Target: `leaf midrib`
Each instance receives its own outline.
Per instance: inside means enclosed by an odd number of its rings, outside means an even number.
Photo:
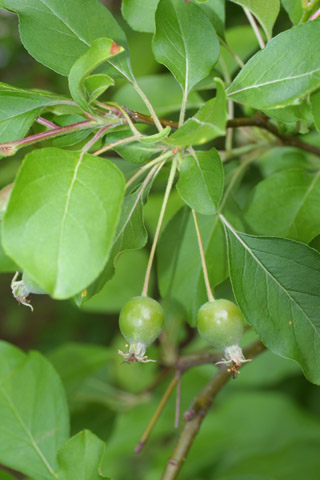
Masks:
[[[34,438],[32,434],[23,421],[19,414],[10,398],[2,386],[0,386],[0,390],[8,405],[21,427],[28,437],[33,448],[51,475],[58,479],[58,476],[40,449]]]
[[[297,79],[305,77],[311,75],[315,73],[320,72],[320,68],[317,68],[317,69],[307,72],[304,73],[299,75],[287,77],[270,81],[241,88],[228,94],[229,97],[238,93],[245,91],[275,84],[283,82]]]
[[[234,230],[233,232],[226,224],[227,227],[236,238],[249,253],[252,257],[260,266],[265,272],[267,276],[269,276],[289,298],[292,303],[301,311],[303,315],[308,321],[312,327],[316,335],[320,338],[320,333],[318,333],[314,325],[309,317],[306,313],[302,308],[290,294],[289,292],[279,281],[264,265],[256,256],[251,249]]]

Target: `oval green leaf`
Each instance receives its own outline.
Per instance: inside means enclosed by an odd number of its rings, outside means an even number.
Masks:
[[[236,299],[249,324],[253,326],[263,342],[272,352],[295,361],[300,365],[306,377],[313,383],[320,384],[320,326],[319,322],[320,300],[319,290],[320,280],[320,254],[306,245],[295,241],[277,238],[255,237],[236,232],[226,221],[228,234],[230,271],[231,279]]]
[[[95,39],[107,36],[126,49],[127,45],[126,36],[110,12],[97,0],[69,0],[65,2],[58,0],[29,0],[25,3],[18,0],[4,0],[4,6],[18,14],[20,23],[19,28],[22,43],[30,54],[40,63],[63,75],[68,75],[73,64],[80,56],[84,54]],[[128,54],[124,53],[110,62],[118,73],[133,80]]]
[[[294,103],[298,99],[306,95],[320,86],[320,50],[314,47],[318,44],[320,33],[320,18],[311,22],[305,23],[284,32],[273,38],[264,49],[252,57],[243,68],[227,90],[228,97],[233,100],[260,109],[276,108]]]
[[[248,9],[257,18],[264,30],[267,36],[268,40],[270,40],[272,36],[272,30],[280,10],[280,0],[268,0],[267,2],[264,0],[231,0],[235,3],[243,7]]]
[[[317,235],[320,233],[320,217],[319,213],[320,197],[320,172],[313,174],[301,169],[288,169],[277,173],[259,183],[254,191],[253,196],[245,217],[253,231],[258,234],[286,237],[308,243]]]
[[[70,93],[74,100],[85,110],[89,108],[87,94],[85,86],[85,80],[93,70],[111,58],[123,52],[124,51],[123,47],[119,46],[112,40],[108,38],[100,38],[93,41],[86,53],[76,60],[71,69],[68,77]],[[113,84],[113,80],[109,77],[109,85]]]
[[[153,50],[157,61],[163,64],[171,71],[186,93],[190,91],[194,85],[207,76],[217,61],[219,56],[219,42],[214,29],[208,18],[199,6],[191,3],[178,0],[160,0],[156,13],[156,31],[153,40]]]
[[[57,451],[69,436],[69,417],[67,404],[64,391],[59,377],[49,362],[38,353],[32,352],[28,356],[14,346],[0,341],[0,412],[1,420],[0,433],[0,462],[33,478],[40,478],[46,480],[52,480],[57,469]]]
[[[108,477],[99,475],[99,467],[105,452],[105,443],[91,432],[87,430],[84,430],[71,438],[63,445],[58,454],[58,462],[60,466],[57,478],[64,480],[73,480],[77,479],[86,480],[101,480],[102,478],[107,479]]]
[[[192,151],[192,154],[184,158],[181,165],[180,173],[180,177],[177,185],[177,189],[184,202],[196,211],[205,215],[211,215],[217,211],[222,196],[224,185],[224,174],[221,160],[217,150],[213,148],[209,151],[204,152],[198,151]]]
[[[122,0],[121,7],[121,11],[124,18],[133,30],[144,32],[148,32],[153,33],[155,29],[155,14],[159,1],[160,0]]]
[[[87,154],[50,148],[33,151],[26,156],[16,181],[3,222],[3,244],[6,252],[24,270],[29,274],[34,281],[55,298],[68,298],[81,291],[97,277],[103,268],[108,258],[120,212],[124,191],[124,178],[119,169],[108,160]]]
[[[226,132],[227,112],[227,101],[223,83],[220,79],[216,79],[217,92],[216,97],[207,101],[193,117],[188,119],[178,130],[171,135],[167,142],[172,145],[179,146],[200,145],[208,142],[219,136],[224,136]]]

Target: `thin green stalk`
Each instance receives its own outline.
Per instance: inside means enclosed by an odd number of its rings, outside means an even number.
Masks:
[[[183,92],[183,96],[180,113],[179,118],[179,127],[184,123],[186,108],[187,100],[188,96],[188,92],[186,87],[185,87]]]
[[[228,198],[237,180],[244,169],[251,163],[256,159],[256,155],[247,158],[243,161],[235,171],[222,199],[219,209],[219,213],[222,212]]]
[[[118,239],[122,234],[129,222],[133,213],[134,213],[136,207],[138,203],[141,199],[145,190],[148,185],[157,175],[161,169],[164,163],[163,161],[162,163],[154,165],[153,167],[144,180],[141,186],[140,186],[138,194],[136,199],[130,211],[127,216],[126,221],[122,226],[121,230],[119,231],[113,241],[113,246],[117,241]]]
[[[234,51],[224,40],[223,38],[219,37],[219,40],[221,44],[225,47],[234,58],[240,67],[241,68],[243,68],[244,64],[244,63],[240,57]]]
[[[147,107],[154,121],[154,123],[157,128],[159,132],[163,130],[163,128],[159,119],[152,105],[147,97],[143,91],[135,81],[133,84],[132,84],[136,91],[142,99]]]
[[[84,146],[82,149],[82,152],[85,153],[89,151],[92,146],[96,143],[111,126],[109,125],[107,125],[99,130]]]
[[[254,18],[250,11],[246,8],[244,6],[244,11],[249,21],[257,39],[261,49],[264,49],[265,47],[265,43],[262,37],[258,27]]]
[[[171,155],[172,157],[172,151],[168,151],[153,160],[142,166],[128,181],[126,185],[126,189],[140,176],[147,170],[158,163],[164,160],[167,160]]]
[[[206,262],[204,249],[200,230],[197,216],[196,212],[192,209],[193,218],[198,242],[199,250],[201,259],[203,274],[206,290],[208,299],[210,302],[214,300],[214,296],[213,296],[210,284],[207,267]]]
[[[149,283],[151,272],[153,262],[156,249],[165,212],[169,197],[173,184],[176,172],[177,166],[177,157],[174,157],[173,159],[171,168],[163,200],[159,217],[153,242],[150,254],[146,272],[145,279],[142,291],[142,296],[147,296]]]
[[[115,102],[109,102],[106,104],[105,105],[99,102],[97,102],[97,104],[104,107],[105,108],[109,106],[107,105],[110,105],[117,108],[121,113],[125,119],[133,134],[138,137],[141,137],[142,135],[137,129],[132,121],[130,117],[124,108]]]
[[[221,157],[223,162],[226,162],[230,160],[249,153],[255,151],[259,151],[259,154],[260,153],[271,146],[269,142],[262,142],[255,144],[251,144],[245,145],[241,147],[235,148],[231,151],[230,152],[226,151],[219,151],[219,153]]]
[[[114,147],[128,143],[130,143],[139,139],[140,138],[135,135],[133,135],[133,136],[122,139],[119,140],[110,144],[109,144],[95,152],[94,151],[94,155],[99,155],[109,150],[114,148]]]
[[[175,375],[168,386],[155,412],[150,421],[139,442],[135,450],[135,453],[139,453],[142,449],[149,437],[161,413],[169,398],[171,394],[178,382],[178,375]]]
[[[226,133],[225,147],[226,151],[232,153],[233,135],[233,129],[228,129]],[[228,100],[228,120],[233,119],[234,115],[234,104],[232,100]]]

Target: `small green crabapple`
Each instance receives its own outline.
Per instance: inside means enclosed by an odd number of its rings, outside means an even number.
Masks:
[[[245,322],[242,313],[237,305],[230,301],[225,299],[220,299],[207,302],[200,308],[197,317],[197,322],[198,330],[201,336],[205,340],[211,345],[224,351],[224,358],[217,364],[226,364],[230,366],[230,370],[234,373],[239,373],[239,367],[245,362],[251,361],[244,358],[242,350],[239,344],[244,331]]]
[[[152,298],[145,296],[138,296],[132,298],[125,304],[120,313],[119,322],[120,329],[122,334],[127,341],[129,349],[127,354],[118,349],[118,353],[123,356],[128,363],[136,361],[144,363],[155,361],[150,359],[145,355],[146,349],[159,335],[162,331],[164,320],[164,313],[160,304]]]

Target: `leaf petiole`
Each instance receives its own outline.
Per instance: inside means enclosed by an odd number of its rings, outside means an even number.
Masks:
[[[153,261],[160,232],[167,204],[174,180],[177,168],[177,155],[173,159],[169,176],[162,204],[160,213],[152,246],[147,267],[144,284],[142,291],[142,296],[147,296],[149,283]]]

